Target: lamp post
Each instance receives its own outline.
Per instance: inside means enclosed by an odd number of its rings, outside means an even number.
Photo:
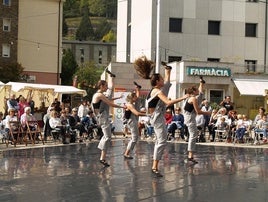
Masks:
[[[160,60],[159,41],[160,35],[159,37],[160,33],[160,0],[157,0],[157,23],[156,27],[157,25],[156,30],[156,64],[155,73],[159,73]]]

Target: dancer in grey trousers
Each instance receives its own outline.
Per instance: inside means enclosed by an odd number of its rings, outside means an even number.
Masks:
[[[126,102],[126,107],[124,121],[126,122],[127,126],[130,130],[131,134],[131,140],[130,140],[124,153],[124,158],[127,159],[134,159],[132,158],[134,157],[130,156],[130,152],[132,152],[137,142],[139,137],[138,120],[138,116],[145,116],[146,114],[144,110],[144,112],[140,112],[139,110],[141,107],[141,101],[139,97],[140,93],[140,90],[141,86],[136,83],[135,82],[136,87],[136,91],[134,92],[129,93],[126,98],[127,104]]]
[[[92,100],[92,107],[95,114],[96,115],[98,124],[100,125],[102,129],[103,135],[98,145],[98,147],[101,151],[100,162],[102,164],[106,167],[110,166],[106,161],[106,156],[107,150],[110,144],[112,132],[111,134],[111,126],[109,118],[110,106],[113,107],[120,108],[124,108],[124,106],[121,106],[113,103],[113,100],[118,98],[112,98],[113,86],[113,79],[116,76],[109,71],[107,70],[105,71],[109,74],[108,79],[108,84],[105,80],[101,80],[97,83],[98,88],[97,92],[93,95]]]
[[[184,122],[188,128],[189,133],[188,146],[188,161],[190,162],[197,163],[197,162],[193,157],[193,155],[196,150],[196,141],[198,133],[196,121],[196,116],[197,114],[210,115],[211,113],[212,112],[201,111],[200,106],[203,96],[203,87],[205,82],[201,76],[200,79],[200,84],[198,89],[195,85],[187,89],[187,93],[190,97],[186,100],[184,107]]]
[[[164,64],[163,65],[165,68],[165,77],[163,78],[159,73],[155,73],[151,75],[150,74],[154,67],[154,63],[147,59],[144,55],[144,57],[139,58],[134,62],[134,66],[137,71],[139,75],[146,79],[150,79],[151,84],[152,88],[147,97],[147,109],[148,113],[151,117],[150,122],[154,128],[156,138],[153,156],[152,173],[156,177],[161,177],[163,176],[158,170],[159,161],[163,154],[165,148],[167,137],[167,130],[164,115],[166,111],[166,107],[174,104],[186,99],[188,95],[183,96],[182,98],[178,98],[171,101],[167,96],[171,85],[170,82],[171,67]]]

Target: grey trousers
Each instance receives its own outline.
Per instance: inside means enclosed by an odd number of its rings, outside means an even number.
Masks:
[[[153,115],[157,117],[152,117],[152,121],[151,123],[154,128],[154,130],[156,138],[154,150],[153,157],[154,160],[161,160],[166,144],[167,138],[167,129],[165,123],[165,119],[163,115],[159,114],[155,114]],[[156,113],[158,113],[157,111]]]
[[[131,134],[131,139],[128,144],[127,146],[127,150],[132,151],[133,151],[134,148],[137,142],[139,137],[138,122],[133,120],[129,120],[129,122],[127,124],[130,130]]]
[[[98,145],[98,148],[101,150],[107,150],[109,148],[111,140],[112,133],[111,132],[111,126],[108,116],[105,115],[107,114],[103,114],[98,117],[98,123],[101,123],[101,127],[103,134],[103,135]]]

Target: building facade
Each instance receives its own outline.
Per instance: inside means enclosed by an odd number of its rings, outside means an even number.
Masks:
[[[173,0],[165,1],[160,1],[159,28],[159,51],[161,61],[166,61],[170,62],[183,60],[202,61],[212,61],[233,63],[243,65],[246,63],[249,67],[248,71],[254,71],[255,66],[259,66],[264,71],[263,65],[266,65],[267,57],[267,19],[266,14],[267,10],[267,6],[265,2],[256,0],[244,0],[240,1],[232,0],[205,0],[201,1],[195,0]],[[117,62],[133,62],[138,56],[145,55],[150,59],[155,60],[156,56],[157,6],[157,0],[149,0],[145,2],[141,0],[118,1],[118,8],[117,39],[117,58]]]
[[[65,50],[70,49],[75,57],[78,64],[81,64],[86,63],[92,61],[99,66],[104,67],[105,67],[111,62],[115,62],[116,56],[116,43],[99,42],[95,41],[77,41],[63,40],[62,43],[62,49]]]
[[[2,28],[0,30],[0,51],[1,55],[0,64],[4,69],[6,63],[16,62],[21,64],[24,69],[24,73],[29,76],[29,82],[51,84],[60,84],[61,62],[62,26],[62,14],[63,2],[66,0],[3,0],[0,6],[0,12]]]
[[[206,97],[212,102],[220,102],[226,95],[230,95],[235,103],[238,112],[245,113],[252,117],[258,110],[261,105],[267,107],[267,97],[265,97],[265,91],[268,87],[267,83],[268,77],[267,58],[267,2],[255,0],[244,0],[240,1],[232,0],[171,0],[167,1],[155,0],[127,0],[118,2],[117,40],[117,62],[132,62],[140,56],[145,55],[151,60],[156,61],[156,54],[158,49],[160,61],[164,61],[168,62],[175,68],[172,80],[171,97],[181,96],[186,88],[186,86],[195,85],[199,80],[200,73],[206,80]],[[225,72],[225,76],[208,74],[209,71]],[[245,85],[252,87],[245,92]],[[159,36],[158,47],[157,46],[157,35]],[[159,26],[157,26],[157,19],[159,19]],[[159,6],[156,2],[160,2]]]

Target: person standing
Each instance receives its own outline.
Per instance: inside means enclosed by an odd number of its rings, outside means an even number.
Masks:
[[[166,145],[167,137],[167,128],[165,122],[165,118],[166,106],[173,105],[187,98],[189,95],[184,95],[183,97],[174,99],[175,100],[170,100],[167,96],[171,85],[170,81],[171,67],[164,64],[163,65],[165,68],[165,73],[164,77],[158,73],[153,73],[151,76],[151,72],[155,66],[154,62],[150,61],[144,56],[139,58],[134,61],[134,66],[137,72],[142,78],[146,79],[150,79],[150,81],[152,88],[148,95],[146,99],[147,105],[147,109],[148,113],[151,117],[150,122],[154,128],[156,139],[154,149],[153,157],[153,161],[151,170],[154,177],[164,177],[159,171],[158,166],[159,168],[159,162],[161,159]]]
[[[141,112],[139,111],[140,107],[140,98],[139,100],[140,90],[141,86],[137,85],[136,86],[136,91],[134,92],[129,93],[126,98],[127,103],[126,104],[125,117],[124,117],[128,128],[130,129],[131,135],[131,140],[130,140],[124,153],[124,158],[127,159],[134,159],[132,158],[134,157],[130,156],[130,152],[132,152],[138,140],[139,135],[138,120],[138,116],[142,116],[146,115],[145,112]]]
[[[202,107],[201,108],[202,111],[207,111],[212,112],[212,108],[209,104],[208,100],[206,99],[204,99],[202,103],[203,103]],[[210,115],[204,115],[205,121],[204,128],[202,129],[204,129],[203,133],[205,134],[206,132],[206,128],[209,128]],[[208,130],[209,132],[209,129]]]
[[[234,104],[231,100],[231,96],[225,96],[225,98],[222,102],[221,100],[220,106],[225,107],[227,111],[227,115],[229,111],[234,110]]]
[[[100,159],[100,163],[105,167],[111,166],[107,163],[106,158],[107,150],[110,144],[112,134],[111,125],[109,118],[109,114],[110,106],[113,107],[120,108],[124,108],[124,106],[121,106],[114,103],[112,98],[113,88],[113,80],[116,76],[108,70],[105,71],[109,74],[108,81],[102,80],[98,81],[97,85],[98,89],[96,93],[94,94],[92,98],[92,103],[91,101],[93,111],[97,118],[98,123],[101,127],[103,132],[103,135],[98,145],[98,147],[101,151]]]
[[[187,125],[189,133],[188,146],[188,162],[197,163],[197,162],[193,157],[193,155],[196,150],[196,141],[198,134],[196,119],[197,114],[210,115],[211,113],[212,112],[207,112],[201,111],[200,106],[199,108],[202,99],[203,93],[203,87],[205,82],[201,76],[200,78],[200,84],[198,89],[196,86],[189,87],[187,90],[187,94],[188,93],[190,97],[187,99],[184,108],[184,114],[185,124]]]

